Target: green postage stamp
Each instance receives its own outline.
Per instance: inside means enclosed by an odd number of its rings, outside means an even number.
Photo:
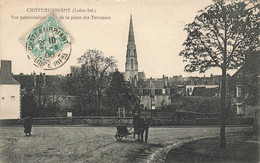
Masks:
[[[74,38],[70,34],[65,28],[63,24],[58,20],[57,16],[53,13],[52,13],[37,24],[20,38],[20,40],[26,49],[31,55],[28,55],[28,59],[33,60],[35,66],[42,68],[45,70],[51,70],[56,69],[64,65],[69,58],[71,54],[71,49],[72,51],[71,45],[74,41]]]

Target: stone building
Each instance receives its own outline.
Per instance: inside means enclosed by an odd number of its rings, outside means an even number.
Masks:
[[[141,90],[140,103],[143,107],[143,109],[151,109],[153,110],[163,108],[168,106],[171,104],[171,100],[170,98],[171,90],[168,81],[168,77],[163,76],[163,78],[155,79],[149,78],[151,79],[146,80],[146,86],[142,89]]]
[[[131,83],[136,85],[138,80],[143,80],[146,78],[144,72],[138,72],[138,67],[137,52],[135,42],[133,26],[132,15],[130,17],[129,33],[128,36],[128,41],[126,55],[125,72],[123,73],[126,81],[128,81]]]
[[[170,92],[170,88],[168,84],[168,77],[163,76],[163,78],[155,79],[149,78],[151,79],[146,79],[145,73],[143,72],[138,72],[138,64],[137,53],[134,34],[132,16],[130,16],[130,21],[128,38],[128,42],[127,46],[126,55],[125,72],[123,73],[126,81],[128,81],[133,85],[137,87],[138,86],[138,82],[142,82],[142,87],[139,87],[139,91],[140,103],[142,105],[143,109],[156,109],[164,107],[168,105],[170,105],[170,97],[169,99]]]
[[[20,85],[12,76],[12,68],[11,61],[3,60],[1,60],[0,71],[0,119],[15,119],[20,118]]]
[[[259,98],[260,100],[260,49],[258,48],[257,52],[248,53],[246,56],[245,62],[243,66],[232,76],[230,81],[229,84],[230,89],[229,90],[233,98],[233,106],[235,107],[236,113],[238,116],[247,117],[255,117],[256,111],[260,109]],[[250,102],[253,104],[247,104],[248,99],[249,100],[255,100]]]

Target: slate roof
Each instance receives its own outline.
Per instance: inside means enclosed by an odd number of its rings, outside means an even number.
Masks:
[[[146,89],[151,89],[149,88],[157,89],[161,89],[165,88],[164,81],[165,80],[159,79],[160,80],[156,79],[158,80],[150,79],[145,82],[147,82],[146,87]]]
[[[138,79],[141,80],[145,80],[146,78],[146,76],[144,72],[138,72]]]
[[[1,79],[3,79],[0,74],[0,85],[19,85],[21,84],[12,77],[11,80],[6,81]]]
[[[195,87],[193,91],[192,96],[204,96],[211,97],[217,95],[215,94],[219,92],[219,88],[213,88],[199,87]]]

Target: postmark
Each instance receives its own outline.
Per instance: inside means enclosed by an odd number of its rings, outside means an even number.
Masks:
[[[52,13],[37,24],[31,29],[19,38],[22,44],[23,44],[27,51],[31,55],[27,55],[28,59],[32,60],[34,65],[45,70],[53,70],[58,68],[65,64],[69,58],[71,54],[72,50],[72,44],[75,40],[60,21],[54,13]]]

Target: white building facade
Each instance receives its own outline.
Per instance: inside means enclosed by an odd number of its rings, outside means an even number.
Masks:
[[[11,61],[1,60],[0,71],[0,119],[16,119],[20,118],[20,85],[12,76]]]

